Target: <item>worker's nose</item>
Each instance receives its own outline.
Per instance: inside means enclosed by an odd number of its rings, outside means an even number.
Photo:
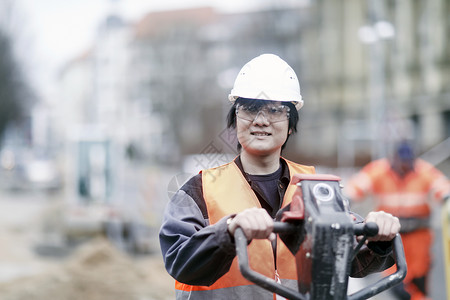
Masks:
[[[270,123],[266,115],[263,111],[259,111],[253,121],[254,124],[261,126],[268,126]]]

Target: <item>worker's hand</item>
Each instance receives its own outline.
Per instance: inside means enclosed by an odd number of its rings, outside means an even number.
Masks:
[[[277,237],[273,232],[273,220],[270,216],[265,209],[259,208],[249,208],[237,214],[231,221],[228,225],[228,230],[231,235],[233,235],[237,227],[239,227],[243,230],[247,240],[256,239],[266,239],[273,240]]]
[[[373,237],[370,237],[366,240],[371,241],[391,241],[399,231],[401,226],[398,218],[390,214],[383,211],[379,211],[377,212],[370,212],[367,216],[365,220],[366,223],[373,222],[377,224],[379,229],[378,234]]]

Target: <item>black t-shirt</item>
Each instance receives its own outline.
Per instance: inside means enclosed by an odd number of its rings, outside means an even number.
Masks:
[[[256,192],[262,193],[263,198],[271,208],[271,211],[274,212],[278,211],[280,204],[280,194],[278,189],[279,181],[282,175],[282,168],[281,163],[279,169],[273,173],[269,174],[261,175],[255,175],[247,174],[249,180],[257,187]]]

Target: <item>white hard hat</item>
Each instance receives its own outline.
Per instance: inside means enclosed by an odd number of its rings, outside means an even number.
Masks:
[[[244,98],[288,102],[292,102],[298,111],[303,106],[303,102],[300,90],[299,82],[294,71],[286,62],[276,55],[272,54],[263,54],[253,59],[243,66],[239,73],[229,96],[229,100],[234,103],[235,100],[240,97]]]

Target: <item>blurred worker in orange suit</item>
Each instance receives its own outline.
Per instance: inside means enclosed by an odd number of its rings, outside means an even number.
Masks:
[[[403,141],[397,145],[391,159],[383,158],[369,163],[357,174],[350,179],[344,191],[351,200],[357,202],[371,196],[375,202],[376,210],[387,212],[399,218],[401,226],[400,232],[404,247],[408,270],[403,285],[399,285],[392,290],[399,299],[427,299],[427,277],[430,269],[431,261],[430,249],[432,245],[432,232],[430,225],[431,206],[432,202],[442,202],[448,199],[450,195],[450,183],[443,173],[425,161],[415,157],[413,149],[409,142]]]

